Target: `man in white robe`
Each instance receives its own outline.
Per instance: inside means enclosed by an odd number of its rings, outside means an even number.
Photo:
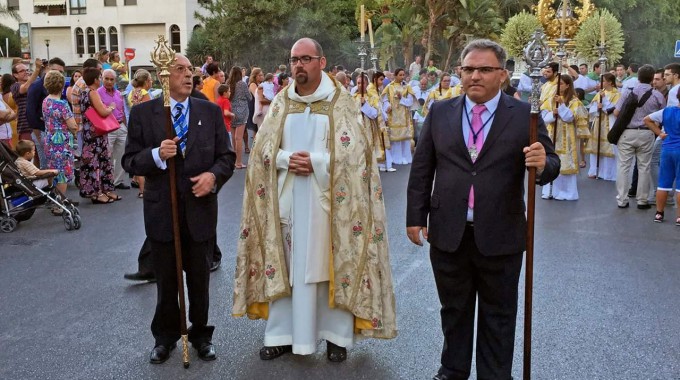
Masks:
[[[269,318],[266,329],[261,357],[265,359],[272,348],[292,346],[292,353],[304,355],[316,352],[317,339],[324,339],[342,348],[350,347],[353,342],[353,316],[348,311],[328,308],[329,254],[330,248],[328,235],[330,228],[328,195],[330,179],[330,155],[327,148],[329,121],[328,115],[312,113],[310,104],[322,100],[331,101],[337,90],[331,78],[321,72],[325,64],[323,57],[308,64],[301,64],[303,56],[319,56],[313,43],[303,41],[295,44],[291,53],[291,63],[295,80],[287,90],[290,99],[308,105],[302,113],[290,113],[286,118],[280,149],[275,161],[278,169],[279,206],[285,241],[290,241],[287,258],[293,295],[271,302]],[[292,63],[298,57],[297,64]]]
[[[291,351],[296,354],[307,355],[315,352],[318,340],[327,340],[327,359],[336,362],[344,361],[356,336],[391,339],[396,336],[395,306],[384,223],[384,207],[378,170],[358,106],[348,93],[322,70],[327,65],[321,46],[313,39],[303,38],[293,45],[290,61],[294,82],[276,97],[259,133],[248,167],[235,279],[233,315],[267,319],[264,341],[260,354],[261,360],[271,360]]]

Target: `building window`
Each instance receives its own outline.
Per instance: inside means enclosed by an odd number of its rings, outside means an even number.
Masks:
[[[8,10],[19,11],[19,0],[8,0],[7,2],[7,6]]]
[[[170,28],[170,37],[171,47],[174,51],[178,53],[181,52],[180,30],[180,28],[176,25],[172,25]]]
[[[84,37],[83,30],[80,28],[76,28],[75,30],[76,44],[76,53],[80,55],[84,54]]]
[[[109,28],[109,33],[110,47],[111,51],[119,51],[117,30],[114,26]]]
[[[117,4],[116,5],[116,0],[104,0],[104,6],[116,6]]]
[[[70,14],[86,14],[86,0],[70,0]]]
[[[97,30],[97,34],[99,47],[99,50],[106,49],[106,32],[105,28],[101,27],[100,26]]]
[[[63,5],[59,6],[51,6],[47,7],[47,10],[48,16],[57,16],[66,15],[66,4],[64,3]]]
[[[124,5],[128,6],[129,5],[137,5],[137,0],[124,0]]]
[[[90,27],[86,29],[87,39],[87,50],[88,54],[95,54],[96,52],[95,39],[95,34],[94,29]]]

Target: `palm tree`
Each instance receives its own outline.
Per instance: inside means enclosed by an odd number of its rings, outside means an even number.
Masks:
[[[426,0],[427,14],[428,24],[426,33],[423,37],[423,44],[426,49],[426,53],[424,58],[424,62],[428,61],[433,53],[435,42],[436,32],[443,29],[443,23],[448,17],[447,11],[451,6],[451,4],[456,4],[459,2],[465,2],[465,0],[458,0],[454,1],[446,0]]]
[[[448,69],[455,47],[460,46],[468,42],[472,37],[487,38],[498,40],[503,20],[496,9],[496,0],[459,0],[461,6],[456,8],[455,12],[449,12],[449,25],[445,28],[444,36],[449,42],[447,57],[444,69]]]
[[[418,0],[405,0],[398,4],[392,4],[387,12],[382,15],[384,21],[376,31],[376,36],[380,41],[381,66],[387,64],[392,70],[397,64],[397,59],[400,53],[405,65],[413,59],[413,54],[416,43],[422,35],[425,25],[425,20],[421,13],[422,8]]]

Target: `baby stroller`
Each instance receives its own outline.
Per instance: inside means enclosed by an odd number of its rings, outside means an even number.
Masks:
[[[41,189],[35,186],[31,180],[25,178],[20,172],[15,163],[17,156],[6,144],[0,142],[0,231],[7,233],[11,232],[17,227],[18,223],[30,219],[38,207],[49,207],[62,210],[62,218],[67,231],[81,228],[81,221],[78,209],[62,194],[52,185]]]

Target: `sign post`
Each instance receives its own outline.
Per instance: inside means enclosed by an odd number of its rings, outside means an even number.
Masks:
[[[134,59],[135,57],[135,53],[136,49],[132,48],[126,48],[124,51],[124,55],[126,59],[125,63],[127,67],[127,74],[130,79],[131,82],[132,78],[130,70],[130,61]]]
[[[674,52],[674,57],[676,58],[680,58],[680,40],[676,40]]]

